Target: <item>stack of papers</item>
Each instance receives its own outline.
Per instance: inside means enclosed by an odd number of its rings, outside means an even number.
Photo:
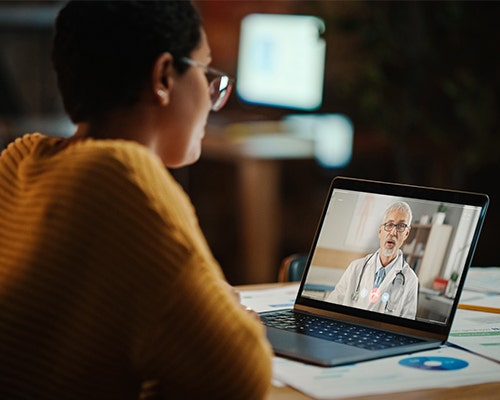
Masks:
[[[487,268],[471,268],[468,274],[465,287],[460,299],[460,304],[471,306],[476,310],[458,309],[453,323],[451,332],[448,341],[453,344],[475,353],[496,361],[500,361],[500,268],[492,267]]]
[[[282,309],[292,308],[294,304],[299,288],[299,284],[292,284],[276,287],[277,288],[258,290],[247,290],[240,292],[241,303],[259,313],[264,312]]]
[[[411,355],[393,357],[346,366],[327,368],[318,367],[277,357],[274,358],[273,371],[276,379],[308,395],[318,399],[329,399],[395,392],[399,392],[423,389],[450,387],[489,382],[500,380],[500,368],[498,364],[468,352],[446,346],[436,350],[421,352]]]

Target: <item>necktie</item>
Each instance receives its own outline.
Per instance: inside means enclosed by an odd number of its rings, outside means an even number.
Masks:
[[[381,285],[382,282],[385,277],[386,273],[386,271],[384,267],[383,267],[379,269],[375,275],[375,280],[374,287],[377,288]]]

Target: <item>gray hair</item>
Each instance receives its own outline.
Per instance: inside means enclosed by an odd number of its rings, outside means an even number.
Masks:
[[[408,203],[402,201],[398,201],[390,205],[386,210],[384,214],[383,221],[384,223],[386,219],[388,214],[392,211],[400,211],[405,212],[408,216],[408,224],[410,227],[412,220],[412,211]]]

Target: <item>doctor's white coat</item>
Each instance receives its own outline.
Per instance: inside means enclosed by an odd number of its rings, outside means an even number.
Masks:
[[[371,254],[351,262],[332,292],[327,297],[326,301],[402,317],[414,319],[417,311],[418,289],[418,277],[404,260],[401,252],[394,265],[379,287],[377,293],[374,287],[374,278],[377,266],[376,259],[378,252],[375,255]],[[359,282],[357,300],[352,298],[356,291]],[[400,272],[404,275],[404,284],[401,275],[395,279]],[[364,264],[366,264],[365,269],[359,281]]]

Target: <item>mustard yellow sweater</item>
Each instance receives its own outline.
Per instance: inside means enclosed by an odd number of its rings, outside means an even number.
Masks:
[[[168,399],[257,399],[265,397],[271,378],[271,352],[261,325],[238,305],[222,285],[223,276],[204,239],[189,199],[158,159],[142,146],[132,142],[112,140],[85,140],[66,147],[60,146],[61,139],[32,134],[16,139],[0,156],[0,399],[138,399],[144,382],[150,383]]]

